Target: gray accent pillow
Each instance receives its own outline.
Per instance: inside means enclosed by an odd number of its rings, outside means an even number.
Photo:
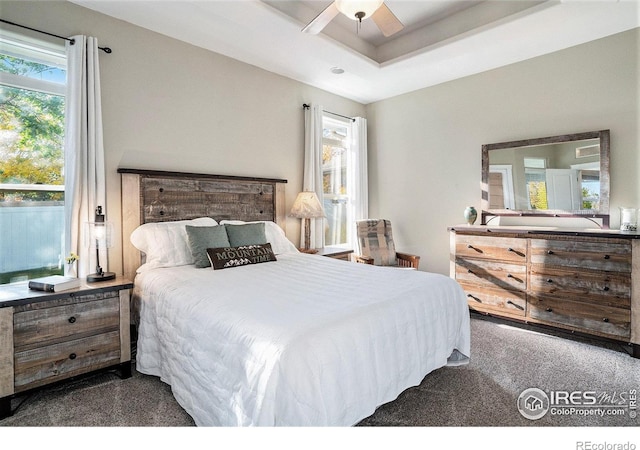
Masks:
[[[226,229],[229,241],[231,247],[235,247],[253,245],[262,245],[267,243],[264,223],[247,223],[245,224],[226,224],[224,225]],[[220,247],[224,247],[222,246],[209,246],[209,248]]]
[[[211,248],[228,247],[230,244],[225,227],[221,225],[208,227],[209,226],[193,226],[187,225],[186,228],[188,243],[194,259],[196,268],[205,268],[211,265],[207,252],[207,248]]]

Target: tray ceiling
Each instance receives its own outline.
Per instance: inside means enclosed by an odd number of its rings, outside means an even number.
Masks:
[[[330,0],[289,1],[285,0],[199,0],[168,1],[71,0],[76,4],[328,91],[365,104],[567,48],[640,26],[639,5],[635,0],[606,1],[580,0],[548,1],[506,0],[467,1],[463,0],[403,1],[386,0],[386,4],[406,27],[402,31],[388,38],[384,37],[371,20],[364,20],[359,31],[355,22],[340,14],[318,35],[302,34],[301,29],[329,4]],[[336,66],[345,72],[337,76],[330,70]]]

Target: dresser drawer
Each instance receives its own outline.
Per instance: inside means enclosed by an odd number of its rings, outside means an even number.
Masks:
[[[505,263],[497,261],[466,258],[456,258],[456,280],[461,283],[471,283],[488,287],[500,287],[510,289],[518,289],[525,290],[527,286],[527,276],[526,265],[522,264],[509,263]]]
[[[555,240],[531,239],[530,245],[531,263],[540,265],[574,267],[596,270],[631,273],[631,244],[627,242],[609,242],[574,240]]]
[[[87,372],[111,366],[120,362],[120,336],[118,331],[111,332],[39,347],[23,351],[16,351],[14,362],[15,379],[14,383],[16,392],[19,392]]]
[[[586,271],[582,269],[559,268],[535,265],[531,266],[529,282],[530,292],[534,295],[548,295],[578,301],[584,301],[617,307],[630,308],[631,286],[631,277],[629,273],[619,273],[596,271]]]
[[[500,260],[506,262],[526,263],[527,257],[527,241],[524,239],[467,235],[457,235],[455,243],[456,257]]]
[[[75,338],[91,335],[98,334],[119,329],[120,324],[119,307],[120,303],[117,292],[111,296],[98,300],[70,304],[62,306],[46,307],[14,313],[14,344],[16,351],[19,351],[61,341],[71,337]]]
[[[542,296],[536,296],[530,295],[528,299],[527,316],[545,323],[554,324],[577,331],[608,337],[629,340],[630,334],[631,310],[624,308],[619,308],[596,304]]]
[[[519,317],[524,317],[526,312],[526,293],[522,292],[505,289],[498,287],[486,287],[474,284],[460,283],[467,296],[468,304],[470,309],[482,312]]]

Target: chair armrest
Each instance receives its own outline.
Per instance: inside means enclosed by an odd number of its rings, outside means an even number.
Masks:
[[[408,254],[404,253],[396,252],[396,256],[398,260],[398,267],[409,267],[413,268],[418,269],[420,258],[420,256]]]
[[[360,255],[352,255],[352,259],[357,263],[371,264],[372,266],[374,263],[374,258]]]

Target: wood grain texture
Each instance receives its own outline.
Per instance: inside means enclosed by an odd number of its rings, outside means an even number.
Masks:
[[[509,317],[524,318],[527,306],[526,293],[521,291],[506,289],[496,286],[491,287],[477,285],[479,284],[461,282],[462,287],[467,295],[469,308],[475,311]]]
[[[456,242],[456,256],[483,259],[492,259],[507,262],[525,263],[527,260],[527,241],[522,239],[516,238],[485,236],[472,236],[458,235]]]
[[[129,242],[129,236],[134,229],[144,223],[184,220],[202,217],[210,217],[216,220],[274,221],[285,230],[286,217],[284,180],[248,177],[229,177],[214,175],[126,169],[118,169],[122,176],[123,244],[123,272],[129,277],[133,277],[141,262],[140,252]]]
[[[118,367],[125,374],[131,356],[129,318],[129,301],[132,282],[117,276],[116,280],[84,285],[80,288],[59,293],[45,294],[28,290],[26,284],[0,287],[0,294],[16,305],[0,307],[0,398],[12,395],[78,375],[109,367]]]
[[[126,362],[131,360],[131,333],[130,324],[131,310],[130,305],[131,289],[123,289],[119,291],[119,323],[120,327],[119,331],[120,341],[120,362]]]
[[[640,239],[636,236],[623,236],[618,233],[562,233],[542,233],[523,229],[497,232],[474,229],[452,229],[452,257],[456,264],[454,275],[468,295],[470,308],[479,312],[517,319],[523,315],[526,322],[537,323],[637,344],[640,339],[640,254]],[[526,256],[520,264],[514,263],[513,251],[505,252],[505,245],[519,252],[523,247]],[[526,267],[526,283],[514,283],[522,272],[518,267]],[[511,309],[516,305],[525,306],[522,310],[515,312]],[[520,303],[512,300],[513,295],[521,299]]]
[[[102,333],[120,329],[120,319],[119,315],[120,305],[120,299],[116,296],[94,301],[61,306],[38,309],[21,312],[14,314],[14,346],[17,352],[40,346],[43,342],[54,343],[67,340],[72,336],[76,338],[84,336]]]
[[[129,279],[133,280],[135,276],[135,270],[140,264],[140,254],[130,241],[130,235],[141,222],[141,202],[140,177],[135,174],[122,174],[121,179],[122,207],[122,240],[123,272],[125,277]]]
[[[631,342],[640,345],[640,240],[634,240],[632,244],[632,269],[631,306]]]
[[[14,370],[13,335],[13,308],[0,308],[0,398],[10,395],[14,393],[14,386],[13,382]]]
[[[32,349],[15,353],[15,391],[19,392],[71,377],[76,375],[111,366],[120,362],[120,344],[119,331],[110,332],[50,345],[37,347]]]
[[[527,317],[538,320],[542,323],[552,324],[576,331],[627,341],[630,339],[630,328],[631,316],[629,308],[617,308],[604,305],[546,296],[528,295],[528,302]]]
[[[466,258],[459,257],[457,260],[455,278],[461,282],[472,283],[484,286],[491,287],[495,286],[507,289],[527,290],[527,266],[524,264],[515,264],[496,261]]]

